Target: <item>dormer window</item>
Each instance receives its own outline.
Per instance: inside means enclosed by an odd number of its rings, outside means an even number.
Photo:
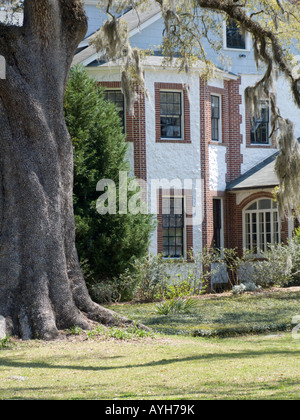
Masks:
[[[246,49],[246,34],[245,30],[241,28],[239,24],[234,20],[233,19],[229,19],[226,24],[226,48],[231,49],[247,50]]]

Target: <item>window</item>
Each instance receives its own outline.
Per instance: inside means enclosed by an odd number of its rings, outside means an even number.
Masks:
[[[235,20],[231,19],[230,18],[227,22],[226,27],[226,48],[246,50],[246,39],[245,32],[238,24]]]
[[[269,101],[261,101],[259,107],[258,116],[251,119],[251,144],[269,144],[269,122],[270,118]]]
[[[266,250],[268,244],[272,244],[279,243],[280,239],[280,224],[277,205],[272,199],[262,199],[254,202],[245,210],[244,220],[245,238],[245,245],[248,250],[251,250],[255,253]]]
[[[105,93],[105,99],[110,101],[116,105],[117,109],[118,112],[122,123],[123,129],[125,132],[125,113],[124,96],[121,90],[106,90]]]
[[[178,258],[183,257],[184,251],[184,201],[183,197],[162,197],[162,219],[163,241],[163,253],[164,257],[168,258]]]
[[[221,141],[221,100],[219,96],[212,95],[211,98],[211,123],[212,141],[217,141],[217,142]]]
[[[182,92],[166,92],[160,91],[160,109],[161,131],[161,138],[170,139],[182,139]]]

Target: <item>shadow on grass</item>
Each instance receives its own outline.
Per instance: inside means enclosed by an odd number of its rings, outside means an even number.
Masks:
[[[248,351],[229,353],[217,353],[219,354],[211,353],[203,354],[187,357],[178,358],[162,359],[155,361],[151,361],[146,363],[128,364],[112,366],[83,366],[70,364],[66,365],[52,364],[48,362],[38,361],[40,362],[29,362],[0,358],[0,366],[4,368],[21,368],[54,369],[82,370],[91,371],[102,371],[118,369],[138,368],[163,366],[175,363],[183,363],[197,361],[203,362],[204,361],[225,361],[266,356],[282,356],[295,358],[300,356],[300,350],[286,351],[273,349],[272,351],[262,350],[264,351]]]

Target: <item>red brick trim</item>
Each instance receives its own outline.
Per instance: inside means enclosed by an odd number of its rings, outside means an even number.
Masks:
[[[179,190],[165,190],[161,188],[157,191],[158,197],[158,210],[157,219],[158,223],[157,230],[157,250],[158,254],[163,253],[163,240],[162,217],[162,200],[163,196],[171,197],[176,195],[181,196],[185,198],[185,235],[186,239],[185,246],[186,259],[190,262],[190,258],[193,247],[193,226],[192,222],[193,206],[193,202],[192,198],[193,194],[192,190],[187,189]]]
[[[183,84],[173,83],[154,83],[155,91],[155,116],[156,142],[167,143],[191,143],[190,113],[190,103],[187,90],[190,88]],[[180,140],[176,139],[162,139],[161,136],[160,111],[160,91],[165,89],[167,90],[182,91],[183,93],[183,112],[184,138]]]
[[[230,215],[227,215],[227,198],[223,192],[215,192],[210,190],[209,161],[209,144],[226,146],[226,153],[225,157],[227,167],[226,182],[238,177],[241,172],[241,166],[243,159],[241,152],[241,146],[243,138],[240,131],[240,126],[242,121],[242,117],[240,113],[240,106],[242,99],[239,90],[241,80],[224,81],[224,87],[220,88],[208,86],[206,82],[200,78],[200,141],[201,163],[201,176],[203,180],[203,184],[204,214],[202,226],[202,243],[203,247],[211,247],[213,244],[213,197],[223,197],[224,233],[224,244],[227,245],[227,220],[231,219]],[[222,143],[214,142],[211,141],[211,94],[217,94],[222,96]]]
[[[243,156],[241,153],[241,145],[243,141],[243,137],[241,133],[241,124],[243,120],[240,111],[240,106],[242,103],[242,98],[239,91],[241,83],[241,77],[238,80],[224,81],[224,85],[227,91],[226,99],[228,102],[226,106],[228,106],[228,116],[226,116],[227,121],[226,130],[228,130],[227,149],[226,158],[227,170],[226,181],[229,182],[238,177],[241,173],[241,166],[243,162]]]
[[[260,191],[253,193],[244,199],[238,206],[239,207],[240,207],[243,211],[245,207],[253,201],[264,198],[274,199],[274,197],[271,192]]]
[[[203,212],[204,210],[202,225],[202,246],[207,247],[210,240],[211,233],[209,223],[212,220],[211,215],[211,210],[208,205],[210,189],[209,182],[210,182],[209,169],[209,143],[211,140],[211,95],[207,85],[201,77],[199,80],[200,85],[199,90],[200,88],[200,155],[201,177],[203,181]]]

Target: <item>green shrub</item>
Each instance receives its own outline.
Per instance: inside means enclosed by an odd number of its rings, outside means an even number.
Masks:
[[[167,263],[161,254],[155,256],[151,256],[142,260],[136,261],[135,268],[135,279],[137,287],[135,295],[135,300],[139,302],[152,302],[158,300],[160,300],[166,296],[168,292],[168,288],[169,276],[167,272]]]
[[[190,313],[192,309],[194,309],[197,303],[195,299],[189,298],[174,298],[169,300],[168,300],[158,305],[156,305],[155,309],[157,313],[161,315],[178,314],[183,314]]]
[[[69,335],[81,335],[84,331],[84,330],[77,326],[73,326],[66,330],[66,334]]]
[[[2,339],[0,339],[0,350],[6,349],[11,347],[11,342],[9,338],[10,337],[6,337]]]
[[[108,179],[114,181],[117,196],[119,192],[119,175],[120,171],[128,174],[127,181],[127,187],[133,179],[129,174],[131,170],[127,157],[128,145],[125,140],[120,118],[115,105],[104,99],[104,90],[94,79],[89,77],[85,69],[81,66],[74,66],[71,70],[65,95],[64,106],[64,111],[66,123],[71,136],[74,150],[74,208],[76,227],[76,244],[82,268],[88,287],[101,302],[106,301],[110,298],[115,299],[116,295],[125,294],[123,283],[114,289],[113,283],[118,283],[120,276],[128,270],[133,270],[135,260],[143,257],[147,254],[151,234],[154,228],[153,216],[140,213],[135,215],[130,212],[120,215],[117,207],[116,214],[99,214],[96,208],[96,204],[100,195],[96,188],[99,181],[103,179]],[[135,195],[137,191],[129,191],[127,196],[128,200]],[[106,287],[102,285],[97,288],[100,283],[105,283],[109,280],[110,284]],[[120,201],[116,199],[117,206]]]
[[[189,274],[188,278],[184,278],[182,279],[180,275],[177,275],[177,278],[173,279],[172,280],[170,284],[168,284],[168,288],[167,295],[168,299],[172,299],[175,298],[188,296],[194,294],[193,280],[190,274]]]
[[[296,243],[292,240],[287,244],[277,244],[273,245],[269,244],[266,251],[260,253],[260,259],[259,259],[253,263],[253,269],[251,273],[251,277],[255,284],[265,288],[273,286],[286,286],[292,283],[295,276],[298,271],[299,265],[300,249],[300,245],[294,244]]]

